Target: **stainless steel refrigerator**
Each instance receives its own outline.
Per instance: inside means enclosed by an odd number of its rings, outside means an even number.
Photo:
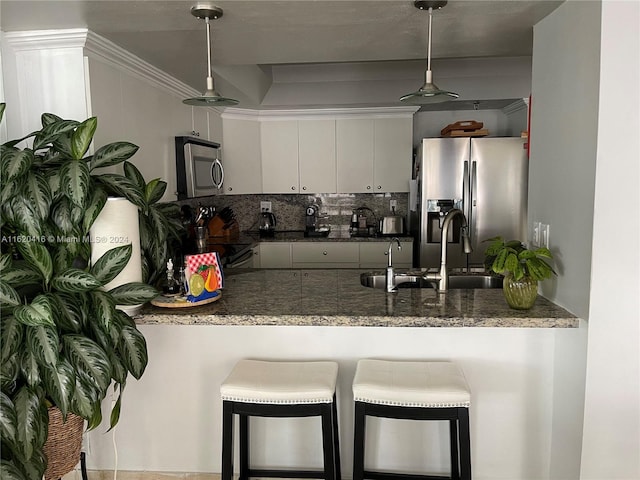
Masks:
[[[416,155],[413,174],[414,181],[410,201],[410,229],[415,238],[414,267],[440,267],[441,226],[446,212],[452,208],[460,208],[467,218],[473,253],[463,254],[460,232],[461,218],[457,216],[449,233],[447,253],[449,268],[482,266],[487,245],[483,240],[499,235],[508,240],[517,239],[526,240],[527,226],[528,161],[524,139],[515,137],[499,138],[488,137],[478,138],[433,138],[423,139]]]

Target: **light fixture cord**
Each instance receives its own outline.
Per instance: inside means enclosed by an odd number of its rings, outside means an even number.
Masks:
[[[211,42],[210,25],[210,21],[209,16],[205,17],[206,28],[207,42],[207,57],[208,67],[207,74],[208,72],[208,77],[212,77],[211,54]]]
[[[433,8],[429,7],[428,11],[429,15],[428,30],[428,47],[427,56],[428,61],[427,70],[431,72],[431,43],[432,39],[431,35],[432,25],[432,16]]]

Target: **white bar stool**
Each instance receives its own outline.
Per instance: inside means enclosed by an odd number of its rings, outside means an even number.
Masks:
[[[220,388],[223,406],[222,465],[221,480],[232,480],[233,472],[233,415],[237,414],[240,420],[239,441],[239,457],[240,463],[239,480],[246,480],[251,477],[300,478],[322,478],[326,480],[341,480],[340,465],[339,440],[335,389],[338,369],[338,363],[325,361],[307,362],[290,362],[247,360],[240,360]],[[301,417],[320,416],[322,424],[322,436],[324,467],[323,471],[315,470],[286,470],[254,469],[250,467],[249,448],[249,420],[250,416],[269,417]]]
[[[353,480],[371,479],[376,480],[395,480],[402,478],[417,480],[440,479],[471,480],[471,470],[469,420],[470,392],[462,371],[456,364],[449,362],[417,362],[364,359],[358,361],[356,372],[353,382],[353,392],[355,404]],[[365,424],[366,416],[401,419],[424,420],[450,420],[451,477],[447,477],[370,471],[364,470],[365,432]]]

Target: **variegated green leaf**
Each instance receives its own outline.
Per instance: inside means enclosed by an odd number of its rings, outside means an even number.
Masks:
[[[65,419],[70,407],[74,395],[75,381],[75,374],[72,365],[64,358],[60,358],[57,364],[51,365],[42,369],[42,373],[45,389],[55,405],[60,409]]]
[[[18,375],[20,374],[19,361],[19,356],[16,354],[3,361],[0,365],[0,382],[3,391],[12,391],[16,388]]]
[[[124,162],[123,167],[125,176],[130,180],[141,190],[139,191],[144,191],[146,184],[145,180],[141,173],[133,163],[129,162]]]
[[[7,315],[3,315],[1,319],[0,337],[1,341],[0,346],[0,363],[4,364],[10,358],[18,353],[22,342],[24,327],[14,316]]]
[[[34,388],[41,385],[40,367],[34,354],[29,349],[25,349],[19,354],[20,360],[20,369],[23,376],[26,380],[27,385]]]
[[[112,351],[108,354],[112,367],[111,375],[115,382],[122,384],[124,382],[125,382],[128,374],[128,370],[124,365],[118,351],[117,352]]]
[[[3,119],[5,110],[6,108],[6,103],[2,102],[1,104],[0,102],[0,122]]]
[[[101,401],[96,401],[93,406],[92,414],[87,423],[87,430],[90,431],[96,428],[101,424],[102,420]]]
[[[0,257],[0,274],[2,274],[6,272],[6,270],[10,268],[12,264],[12,258],[10,254],[1,254]]]
[[[84,209],[89,192],[90,176],[86,163],[79,161],[68,161],[61,168],[61,176],[62,188],[73,204]]]
[[[109,291],[117,305],[136,305],[144,303],[153,299],[158,295],[158,291],[150,285],[140,282],[133,282],[121,285],[114,288]]]
[[[116,196],[121,196],[126,198],[131,202],[142,209],[146,209],[146,204],[141,190],[132,182],[127,178],[121,175],[106,173],[94,178],[105,186],[108,192]]]
[[[51,294],[51,298],[55,306],[58,326],[63,333],[80,333],[82,326],[82,315],[77,301],[72,296],[59,292]]]
[[[17,446],[16,442],[18,425],[17,424],[17,417],[14,404],[9,397],[3,392],[0,395],[0,436],[2,439],[3,443],[6,442],[13,447]]]
[[[154,242],[155,237],[154,232],[152,228],[151,223],[148,217],[144,215],[139,215],[139,227],[141,248],[144,250],[149,250]]]
[[[126,325],[121,329],[121,339],[118,348],[123,362],[125,366],[136,379],[140,378],[144,372],[148,361],[148,356],[146,342],[144,337],[136,328]]]
[[[84,156],[90,145],[97,127],[97,117],[91,117],[78,125],[71,138],[71,150],[74,159],[79,160]]]
[[[25,331],[25,336],[29,350],[33,353],[38,363],[42,366],[51,366],[57,363],[59,356],[60,340],[56,329],[49,326],[40,326],[36,327],[28,327]]]
[[[120,417],[122,398],[123,391],[123,387],[121,385],[117,400],[113,406],[110,416],[110,426],[109,430],[111,430],[116,426],[118,422]]]
[[[89,376],[93,378],[98,386],[102,389],[106,389],[111,381],[110,372],[111,368],[107,357],[104,351],[93,341],[81,335],[69,334],[63,336],[63,348],[69,361],[77,366],[76,368],[83,369]]]
[[[4,480],[29,480],[21,471],[15,464],[8,460],[0,460],[0,477]]]
[[[72,293],[83,292],[91,290],[101,286],[101,283],[91,274],[75,268],[71,268],[53,277],[51,284],[54,288],[66,293]]]
[[[152,231],[155,232],[155,238],[159,240],[159,243],[165,243],[163,242],[167,237],[168,233],[168,229],[165,217],[164,217],[153,205],[149,207],[148,216],[150,223],[152,227]],[[160,259],[163,261],[165,259]]]
[[[114,301],[108,293],[97,290],[91,292],[91,296],[92,304],[94,308],[93,313],[95,317],[94,322],[102,326],[104,331],[108,332],[109,327],[114,320],[116,313],[116,306]]]
[[[50,282],[53,272],[53,266],[51,257],[47,248],[43,244],[34,242],[17,243],[19,251],[28,264],[41,274],[47,284]]]
[[[122,270],[127,264],[131,256],[133,246],[131,244],[113,248],[104,253],[95,263],[91,268],[90,271],[101,284],[103,285],[113,280]]]
[[[44,126],[36,135],[34,139],[33,148],[34,151],[38,150],[59,139],[59,137],[72,132],[77,127],[78,123],[77,121],[69,120],[59,120]],[[64,153],[71,153],[70,150]]]
[[[21,150],[15,149],[5,150],[2,162],[2,182],[7,183],[11,182],[24,175],[28,172],[34,160],[34,152],[30,149],[25,149]]]
[[[63,196],[64,192],[61,186],[61,173],[59,168],[49,170],[46,174],[46,179],[49,186],[52,197],[52,202],[55,202]]]
[[[52,199],[50,188],[45,178],[41,175],[32,172],[26,177],[25,188],[24,190],[26,198],[32,203],[34,211],[38,214],[41,220],[45,220],[49,215]]]
[[[129,142],[114,142],[98,149],[93,156],[89,166],[91,170],[98,168],[116,165],[127,160],[135,154],[139,147]]]
[[[22,177],[9,182],[5,182],[4,179],[0,179],[1,186],[0,200],[3,204],[7,203],[21,191],[24,181],[24,177]]]
[[[20,297],[13,287],[10,286],[9,283],[4,280],[0,280],[0,303],[3,308],[8,307],[13,307],[21,305],[21,301]]]
[[[54,249],[52,263],[53,261],[53,269],[56,274],[63,272],[70,268],[73,262],[73,258],[69,249],[64,247],[66,246],[62,245]]]
[[[62,118],[54,114],[50,113],[43,113],[41,116],[41,124],[44,128],[45,127],[54,123],[59,122],[63,120]]]
[[[53,319],[52,304],[51,300],[45,295],[41,294],[36,297],[29,305],[22,305],[15,307],[13,314],[15,318],[23,324],[33,327],[44,326],[55,326],[55,323]]]
[[[518,256],[513,253],[508,253],[506,258],[505,261],[504,266],[505,270],[510,271],[514,271],[517,267],[519,263]]]
[[[92,379],[82,372],[79,372],[75,377],[75,381],[74,396],[72,402],[73,411],[75,412],[84,418],[90,418],[93,413],[93,405],[100,400],[98,391],[96,388]]]
[[[27,479],[32,480],[39,480],[43,478],[46,469],[47,463],[46,457],[42,449],[34,451],[34,452],[31,458],[28,462],[22,464],[21,467]],[[48,422],[48,416],[42,421],[44,422]]]
[[[36,451],[40,449],[46,439],[47,425],[43,420],[41,401],[35,391],[25,386],[23,386],[18,392],[13,400],[14,402],[17,419],[17,427],[16,443],[24,459],[28,461]]]
[[[42,283],[42,276],[37,272],[25,265],[26,266],[14,267],[2,272],[2,280],[12,286],[17,287],[28,285],[37,285]]]
[[[71,202],[66,196],[62,196],[53,206],[51,213],[51,218],[53,222],[62,234],[65,235],[69,234],[74,228],[74,224],[71,212]]]
[[[96,219],[103,208],[107,200],[107,192],[99,185],[94,184],[92,187],[91,195],[87,204],[82,221],[83,233],[87,234]]]
[[[40,239],[42,232],[42,224],[34,208],[26,198],[21,195],[17,195],[10,200],[9,204],[12,211],[12,217],[14,222],[17,223],[21,234],[31,239]]]
[[[154,179],[147,184],[145,188],[145,194],[146,200],[149,205],[153,204],[157,202],[161,199],[165,192],[167,187],[167,183],[158,179]]]

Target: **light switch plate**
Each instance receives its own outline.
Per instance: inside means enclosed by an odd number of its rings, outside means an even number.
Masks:
[[[261,201],[260,204],[260,208],[261,212],[272,212],[272,203],[269,201]]]
[[[535,222],[534,221],[533,226],[532,245],[535,247],[539,247],[541,244],[541,223],[539,222]]]
[[[546,224],[542,224],[540,225],[541,237],[541,246],[548,248],[549,248],[550,225]]]

